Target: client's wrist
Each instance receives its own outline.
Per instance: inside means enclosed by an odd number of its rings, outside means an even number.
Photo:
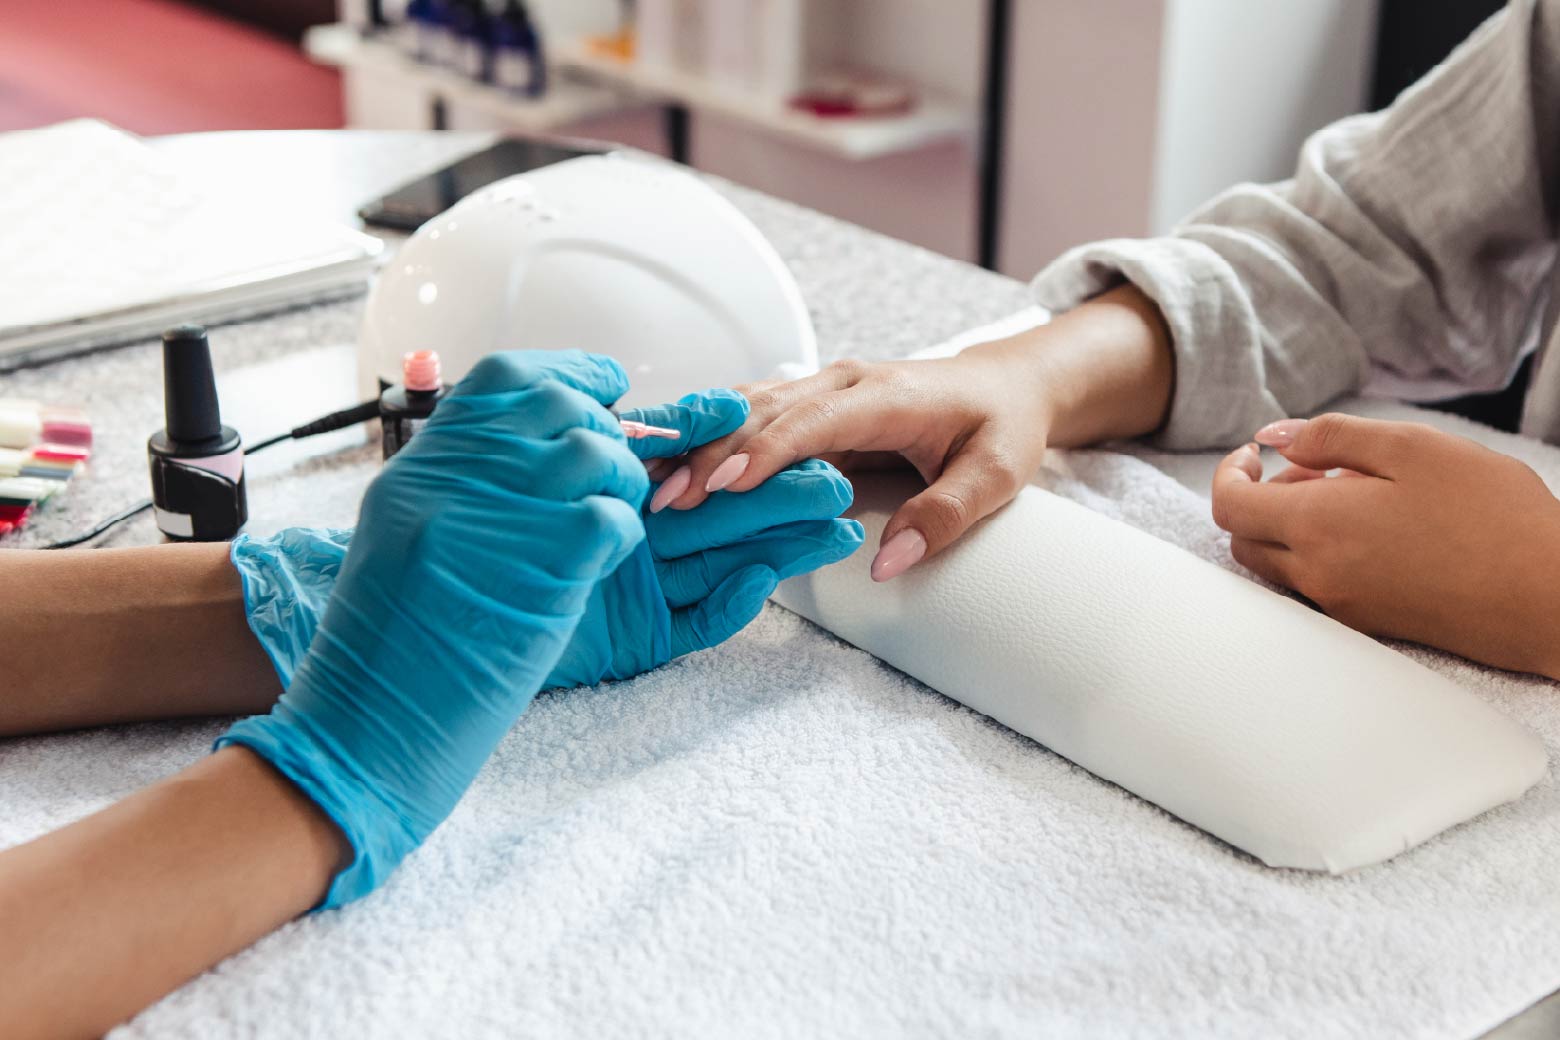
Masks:
[[[1560,501],[1556,503],[1541,527],[1543,533],[1532,547],[1529,558],[1536,566],[1527,571],[1533,579],[1529,583],[1525,613],[1532,623],[1523,627],[1529,642],[1529,657],[1534,662],[1533,671],[1553,680],[1560,681]]]
[[[1174,385],[1175,365],[1169,330],[1156,304],[1133,285],[1127,283],[1087,301],[1028,334],[1027,348],[1034,357],[1036,377],[1047,384],[1042,397],[1051,410],[1050,444],[1060,447],[1080,446],[1106,440],[1143,436],[1162,427],[1168,415]]]
[[[1066,350],[1049,323],[1028,329],[1005,338],[974,345],[942,363],[956,365],[982,386],[987,397],[1022,401],[1027,420],[1032,428],[1044,431],[1072,404],[1064,393],[1071,385],[1057,363]]]

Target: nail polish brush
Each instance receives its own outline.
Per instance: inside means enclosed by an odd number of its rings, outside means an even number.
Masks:
[[[666,439],[677,439],[681,437],[681,432],[675,429],[650,425],[634,420],[627,420],[619,418],[619,423],[625,437],[629,439],[659,438]]]

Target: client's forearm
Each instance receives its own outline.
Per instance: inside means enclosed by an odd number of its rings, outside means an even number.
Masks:
[[[0,552],[0,660],[6,679],[0,690],[0,735],[172,717],[261,712],[267,710],[281,692],[276,675],[247,625],[240,581],[228,558],[226,545],[192,544],[123,549]]]
[[[1165,421],[1173,392],[1175,366],[1169,331],[1156,305],[1134,286],[1125,285],[1102,294],[1044,325],[1007,339],[969,349],[965,356],[988,357],[1014,372],[1022,372],[1036,383],[1047,421],[1036,425],[1046,431],[1049,447],[1072,447],[1113,439],[1135,437],[1157,430]]]

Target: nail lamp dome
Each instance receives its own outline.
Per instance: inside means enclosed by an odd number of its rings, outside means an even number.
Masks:
[[[366,393],[378,394],[378,381],[399,382],[403,355],[423,348],[438,350],[446,382],[456,382],[486,353],[511,349],[577,349],[609,355],[623,363],[633,385],[624,405],[662,403],[694,390],[816,370],[816,337],[796,282],[775,251],[746,217],[698,178],[670,164],[615,154],[580,157],[507,178],[474,193],[416,231],[380,273],[369,295],[359,348],[360,378]]]

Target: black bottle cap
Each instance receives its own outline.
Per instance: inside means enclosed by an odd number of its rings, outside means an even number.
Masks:
[[[213,440],[221,437],[223,432],[210,351],[205,329],[197,325],[182,325],[166,331],[163,335],[166,432],[168,440],[177,444]]]

